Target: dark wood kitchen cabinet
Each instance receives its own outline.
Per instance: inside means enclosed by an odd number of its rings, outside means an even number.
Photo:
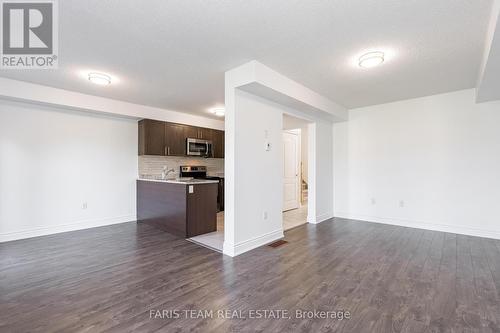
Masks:
[[[199,128],[194,126],[184,125],[183,126],[185,127],[184,132],[184,139],[191,138],[199,138]]]
[[[213,147],[213,153],[212,157],[217,158],[224,158],[224,131],[217,130],[175,123],[165,122],[147,119],[139,120],[139,155],[183,156],[187,156],[186,145],[187,138],[199,139],[212,141]]]
[[[148,119],[144,119],[139,122],[138,133],[139,131],[139,155],[165,155],[165,123],[161,121],[152,120]]]
[[[212,132],[213,156],[215,158],[224,158],[224,131],[214,130]]]
[[[207,140],[212,140],[212,135],[213,131],[212,129],[202,128],[198,128],[199,136],[198,138],[200,139]]]
[[[164,155],[169,156],[182,156],[186,155],[186,128],[187,126],[179,124],[171,123],[165,123],[164,129],[165,133],[165,148]]]
[[[183,238],[188,238],[207,233],[217,231],[217,202],[218,184],[214,183],[198,184],[194,185],[143,180],[137,180],[137,222],[148,224]]]

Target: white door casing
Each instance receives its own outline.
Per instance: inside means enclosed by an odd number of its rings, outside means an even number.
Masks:
[[[298,134],[290,131],[283,131],[283,138],[284,177],[283,182],[283,211],[299,208],[300,202],[300,143]]]

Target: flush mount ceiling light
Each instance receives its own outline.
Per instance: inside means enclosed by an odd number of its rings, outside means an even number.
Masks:
[[[359,58],[358,65],[363,68],[372,68],[380,65],[384,62],[385,58],[385,56],[384,52],[379,51],[375,51],[373,52],[369,52],[364,54]]]
[[[103,86],[111,84],[111,77],[108,75],[101,73],[94,72],[90,72],[89,74],[88,72],[88,80],[93,83],[99,85],[103,85]]]
[[[223,108],[215,108],[210,111],[217,116],[221,117],[225,115],[225,109]]]

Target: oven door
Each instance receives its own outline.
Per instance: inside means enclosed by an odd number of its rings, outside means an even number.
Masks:
[[[208,157],[212,156],[212,142],[207,140],[203,140],[191,138],[187,138],[187,155],[192,156],[197,156]]]

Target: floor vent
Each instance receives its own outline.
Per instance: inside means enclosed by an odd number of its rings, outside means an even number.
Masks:
[[[275,248],[285,244],[288,243],[287,241],[283,240],[279,240],[277,241],[272,243],[267,246],[269,246]]]

